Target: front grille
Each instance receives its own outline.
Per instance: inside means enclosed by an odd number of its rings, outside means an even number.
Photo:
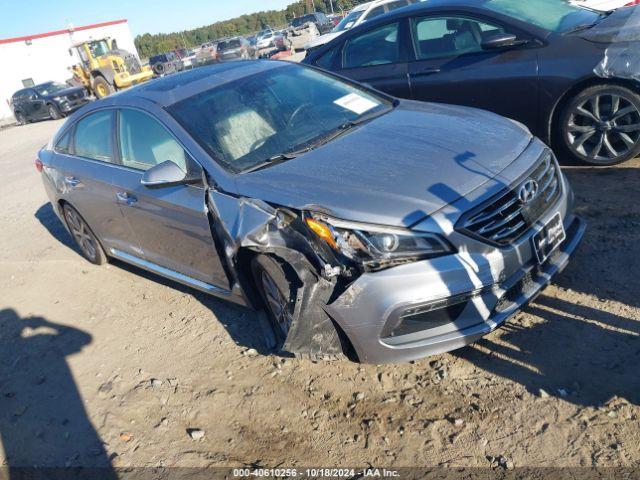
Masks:
[[[130,56],[126,56],[124,60],[125,62],[126,68],[130,75],[134,75],[140,73],[141,71],[141,66],[139,62],[135,56],[131,55]]]
[[[495,245],[504,246],[516,240],[530,229],[541,216],[545,214],[558,198],[561,192],[560,171],[550,150],[545,150],[538,161],[533,171],[520,180],[513,186],[503,191],[479,207],[465,214],[457,225],[457,229]],[[520,189],[531,180],[535,180],[538,187],[536,196],[526,204],[521,201],[519,197]]]

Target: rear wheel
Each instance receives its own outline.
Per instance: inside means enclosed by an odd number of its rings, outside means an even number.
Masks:
[[[258,255],[252,261],[252,271],[255,283],[263,300],[273,331],[279,346],[283,346],[293,322],[293,316],[297,289],[294,281],[289,277],[280,263],[272,257],[265,255]]]
[[[640,97],[629,89],[614,85],[596,85],[583,91],[567,104],[560,119],[560,128],[564,146],[573,157],[588,164],[604,166],[614,165],[632,159],[640,153]]]
[[[78,212],[74,208],[66,203],[63,208],[64,218],[76,244],[79,248],[83,256],[90,262],[96,265],[101,265],[107,262],[107,257],[98,240],[90,228]]]
[[[97,98],[103,98],[109,95],[114,92],[114,87],[104,78],[99,76],[94,79],[92,86],[93,86],[93,90]]]
[[[58,120],[58,119],[62,118],[62,114],[56,106],[52,104],[51,104],[49,105],[48,106],[48,113],[50,118],[54,120]]]

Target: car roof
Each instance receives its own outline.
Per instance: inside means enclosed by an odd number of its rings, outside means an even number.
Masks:
[[[158,78],[112,95],[96,103],[109,104],[113,106],[127,105],[135,98],[148,100],[163,108],[204,91],[256,74],[287,66],[296,65],[289,62],[284,62],[268,60],[256,60],[250,61],[224,62],[177,73],[169,76]]]

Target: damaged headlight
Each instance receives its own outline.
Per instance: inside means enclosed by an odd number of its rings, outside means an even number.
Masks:
[[[305,214],[305,222],[312,231],[334,249],[349,259],[359,263],[370,269],[381,269],[404,263],[447,255],[454,252],[452,247],[440,234],[416,232],[407,229],[387,227],[337,220],[321,214]]]

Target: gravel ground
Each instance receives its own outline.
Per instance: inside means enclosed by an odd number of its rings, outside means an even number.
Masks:
[[[640,161],[609,169],[565,167],[575,189],[580,213],[590,222],[585,240],[569,267],[539,299],[505,326],[472,347],[408,364],[392,366],[363,366],[349,362],[315,363],[280,357],[266,350],[256,333],[258,315],[170,283],[119,263],[97,268],[81,259],[50,207],[33,164],[37,149],[55,132],[61,122],[43,122],[0,131],[1,204],[0,219],[0,465],[213,466],[478,466],[482,467],[639,466],[640,364],[640,201]]]

